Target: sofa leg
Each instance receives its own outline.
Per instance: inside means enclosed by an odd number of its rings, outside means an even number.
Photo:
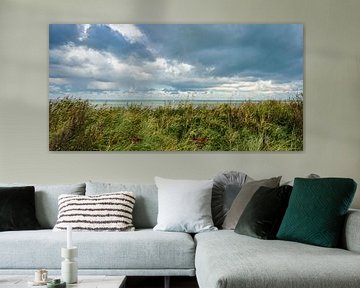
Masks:
[[[170,288],[170,276],[165,276],[164,279],[164,288]]]

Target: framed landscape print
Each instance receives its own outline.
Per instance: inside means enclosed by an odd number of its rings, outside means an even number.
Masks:
[[[303,24],[100,24],[49,24],[49,150],[54,151],[303,151],[303,82],[304,52]]]

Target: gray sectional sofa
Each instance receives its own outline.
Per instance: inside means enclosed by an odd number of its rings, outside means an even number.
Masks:
[[[157,190],[155,185],[134,185],[112,184],[89,182],[81,185],[73,185],[51,186],[35,185],[35,202],[37,210],[37,217],[43,229],[39,230],[0,232],[0,275],[13,274],[28,274],[39,268],[45,268],[49,270],[50,275],[59,274],[61,262],[60,249],[66,245],[66,233],[51,231],[57,212],[57,196],[64,193],[91,195],[125,190],[134,192],[136,196],[133,218],[136,231],[132,232],[73,232],[73,242],[78,248],[79,255],[77,259],[80,274],[130,275],[139,276],[196,276],[200,288],[267,287],[360,287],[360,211],[353,210],[348,213],[343,235],[343,249],[326,248],[279,240],[261,240],[237,234],[230,230],[223,230],[201,233],[194,235],[178,232],[167,232],[153,231],[157,218]]]

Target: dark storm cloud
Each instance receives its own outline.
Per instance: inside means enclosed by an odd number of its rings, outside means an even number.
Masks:
[[[50,49],[56,47],[54,46],[59,46],[70,43],[76,43],[78,42],[79,34],[80,33],[78,25],[70,24],[50,24],[49,27],[49,43]]]
[[[106,51],[111,53],[121,58],[131,56],[145,60],[151,61],[154,60],[153,56],[145,46],[144,44],[136,42],[131,43],[122,35],[119,32],[115,31],[106,25],[91,25],[87,32],[87,37],[81,42],[88,47],[93,49]]]
[[[86,47],[111,53],[120,58],[125,58],[131,56],[135,59],[153,61],[154,59],[152,55],[145,45],[137,42],[131,43],[118,32],[113,30],[107,25],[97,24],[88,26],[90,27],[85,31],[83,25],[73,24],[49,24],[49,43],[50,49],[63,45],[70,44],[77,46],[86,46]]]
[[[233,25],[139,25],[140,30],[145,34],[160,55],[197,66],[212,68],[212,76],[254,76],[262,79],[287,80],[297,80],[302,79],[303,69],[303,25],[275,24],[265,24]]]
[[[172,89],[179,91],[196,91],[205,90],[212,87],[213,87],[220,83],[217,81],[208,81],[210,82],[203,81],[199,81],[195,79],[181,80],[177,80],[175,79],[169,83],[164,83],[164,85],[167,84],[167,85],[172,87]]]

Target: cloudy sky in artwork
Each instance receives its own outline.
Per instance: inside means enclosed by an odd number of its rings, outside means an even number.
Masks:
[[[228,24],[180,25],[144,24],[140,25],[130,24],[49,24],[49,99],[55,99],[67,96],[86,99],[120,100],[127,99],[135,100],[188,99],[201,100],[288,99],[303,91],[303,24]]]

